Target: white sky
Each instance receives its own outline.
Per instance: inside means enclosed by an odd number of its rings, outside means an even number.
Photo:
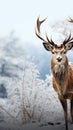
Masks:
[[[39,15],[44,18],[44,17],[48,16],[48,21],[50,22],[54,22],[55,20],[59,20],[63,19],[65,20],[69,16],[73,18],[73,0],[0,0],[0,37],[6,36],[10,34],[9,33],[13,30],[16,32],[17,36],[18,36],[24,41],[36,42],[36,38],[37,39],[34,32],[35,25],[36,19]]]

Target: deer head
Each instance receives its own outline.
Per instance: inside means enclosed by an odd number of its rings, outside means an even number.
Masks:
[[[46,33],[46,39],[43,38],[40,33],[40,27],[42,23],[46,20],[46,18],[41,21],[39,20],[39,16],[36,23],[36,27],[35,32],[38,38],[42,40],[43,42],[43,44],[46,50],[49,51],[50,51],[54,54],[58,49],[64,53],[64,54],[73,47],[73,37],[71,37],[71,33],[68,38],[67,37],[59,47],[58,45],[54,43],[52,39],[50,40],[47,35]],[[72,18],[71,20],[70,18],[69,22],[73,22]]]
[[[36,23],[36,27],[35,32],[38,38],[42,40],[43,42],[43,44],[46,50],[51,52],[53,55],[51,61],[51,69],[54,75],[59,76],[57,77],[62,77],[62,76],[66,70],[68,65],[68,60],[66,55],[67,51],[71,50],[73,46],[73,37],[71,37],[71,33],[68,37],[68,38],[65,39],[62,44],[59,45],[55,44],[53,40],[52,39],[50,40],[47,35],[46,33],[46,39],[45,39],[41,36],[40,29],[41,24],[46,20],[46,18],[41,21],[39,20],[39,16]],[[57,74],[61,74],[59,75],[55,75]],[[71,18],[70,21],[72,20]]]
[[[71,33],[68,37],[68,38],[65,39],[62,44],[58,45],[54,43],[52,39],[50,40],[47,35],[46,33],[46,39],[45,39],[41,36],[40,29],[41,24],[46,20],[47,19],[45,19],[41,21],[40,21],[38,17],[36,24],[36,27],[35,32],[38,38],[40,38],[43,42],[43,44],[46,50],[51,52],[53,55],[52,59],[51,60],[51,70],[53,75],[52,79],[53,77],[53,86],[55,90],[58,94],[59,99],[62,105],[64,112],[64,116],[65,120],[66,130],[68,130],[68,124],[67,109],[67,100],[65,99],[70,99],[71,101],[71,112],[72,122],[73,120],[73,93],[71,94],[72,93],[68,93],[70,92],[68,91],[73,92],[69,90],[73,90],[73,70],[71,66],[69,65],[67,56],[66,55],[67,51],[71,50],[73,46],[73,37],[71,37]],[[72,22],[73,22],[73,21],[71,18],[67,21]]]

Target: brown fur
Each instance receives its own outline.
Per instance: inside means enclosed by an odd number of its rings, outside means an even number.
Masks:
[[[55,76],[53,75],[53,86],[56,92],[58,93],[58,95],[62,96],[63,98],[65,98],[65,99],[70,99],[70,100],[73,99],[73,71],[70,65],[68,65],[68,70],[66,70],[66,67],[65,70],[66,72],[63,73],[63,72],[61,72],[57,74],[55,74]],[[67,72],[67,71],[69,71]],[[61,73],[61,74],[60,74]]]
[[[52,53],[53,54],[54,54],[51,61],[51,69],[53,77],[53,86],[58,95],[60,101],[62,105],[64,112],[64,116],[65,120],[66,130],[68,130],[68,123],[67,108],[67,99],[70,99],[70,111],[72,119],[72,123],[73,121],[73,70],[71,65],[69,65],[67,56],[65,55],[67,51],[72,49],[73,47],[73,37],[71,37],[71,33],[68,38],[67,38],[62,42],[64,43],[59,46],[58,45],[54,43],[52,39],[50,40],[47,35],[46,33],[46,39],[43,38],[40,33],[40,28],[41,24],[47,19],[45,19],[41,21],[39,20],[39,16],[37,20],[35,32],[38,38],[39,38],[43,41],[43,45],[47,51],[51,51]],[[73,19],[70,19],[69,22],[73,22]]]
[[[62,46],[59,48],[55,46],[52,51],[54,52],[54,54],[51,60],[51,66],[52,76],[53,74],[52,78],[53,82],[53,87],[57,93],[60,101],[62,105],[64,111],[64,115],[66,127],[66,130],[68,130],[68,123],[67,108],[67,99],[70,99],[71,105],[70,114],[71,112],[72,122],[73,120],[73,66],[71,65],[69,65],[67,56],[64,54],[65,48]],[[57,60],[59,57],[62,59],[60,62]]]

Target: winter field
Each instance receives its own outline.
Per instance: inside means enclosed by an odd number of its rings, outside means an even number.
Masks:
[[[32,92],[31,91],[29,88],[28,93],[26,99],[28,102],[28,104],[25,103],[23,107],[23,101],[18,101],[17,97],[13,96],[12,99],[2,100],[0,100],[0,118],[0,129],[3,130],[49,130],[65,130],[65,128],[63,112],[61,105],[58,99],[56,94],[52,88],[47,88],[43,86],[42,89],[39,85],[39,87],[35,87],[36,91],[34,93],[34,89]],[[68,104],[68,108],[69,120],[68,118],[69,125],[69,129],[72,130],[73,128],[73,124],[72,126],[69,112],[69,106]],[[28,96],[30,96],[29,93],[30,93],[33,93],[31,97]],[[69,105],[69,100],[68,103]]]
[[[9,36],[0,39],[0,130],[49,130],[65,130],[64,116],[63,113],[62,107],[58,99],[57,95],[52,86],[52,78],[51,74],[47,75],[47,74],[45,74],[45,78],[40,78],[43,77],[41,75],[47,72],[48,73],[50,72],[50,61],[47,56],[45,51],[44,52],[39,48],[35,49],[33,53],[34,47],[32,50],[32,45],[31,45],[27,43],[22,43],[12,32]],[[66,26],[63,22],[52,26],[56,30],[56,26],[60,26],[58,28],[62,34],[62,30],[64,34],[63,36],[67,36],[66,32],[65,31],[67,27],[67,24]],[[73,126],[71,123],[71,119],[69,109],[70,109],[69,104],[69,100],[68,103],[68,116],[69,130],[73,130]],[[73,53],[73,52],[70,52],[68,56],[69,56],[71,60],[71,62],[73,58],[71,54]],[[65,26],[65,29],[61,30],[62,26],[64,27]],[[28,50],[26,44],[28,44]],[[45,70],[46,67],[46,72]]]

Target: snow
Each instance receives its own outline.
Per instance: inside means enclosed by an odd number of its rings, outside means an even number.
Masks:
[[[36,123],[37,124],[29,124],[24,127],[25,130],[65,130],[65,125],[52,125],[54,126],[50,125],[46,125],[46,124],[42,126],[41,125]],[[73,125],[72,125],[68,128],[71,130],[73,129]]]
[[[57,95],[53,89],[54,88],[47,87],[46,89],[44,86],[41,88],[39,87],[35,89],[37,90],[38,88],[38,92],[37,95],[36,100],[33,99],[34,95],[33,94],[30,98],[29,110],[27,107],[28,112],[30,112],[30,116],[34,113],[34,118],[33,116],[28,120],[27,121],[27,122],[22,124],[18,118],[17,118],[16,118],[19,111],[19,107],[17,110],[17,106],[20,107],[15,103],[13,102],[11,106],[11,103],[12,99],[10,99],[10,102],[6,100],[7,101],[3,100],[0,100],[1,106],[0,108],[2,111],[3,115],[4,113],[4,118],[2,122],[0,122],[0,126],[1,130],[4,130],[6,128],[8,130],[38,130],[36,129],[41,130],[49,130],[47,129],[54,130],[61,130],[61,129],[65,130],[64,117],[62,108],[57,96]],[[72,130],[73,128],[73,124],[72,126],[69,112],[68,110],[69,117],[68,121],[69,125],[69,129]],[[3,108],[2,110],[1,108],[2,106],[6,111],[3,112]],[[11,115],[6,115],[8,114],[7,111],[12,115],[10,116]],[[30,91],[30,90],[31,89],[27,90]],[[7,104],[10,103],[10,105]],[[15,105],[15,109],[14,107]],[[7,110],[6,108],[7,106]],[[37,116],[36,114],[37,112]],[[12,116],[13,114],[13,118]],[[17,119],[17,121],[15,120]],[[69,104],[69,101],[68,102]],[[69,108],[69,105],[68,106]]]
[[[62,107],[60,103],[57,95],[53,88],[52,83],[52,76],[50,75],[46,75],[46,77],[43,81],[43,79],[40,79],[40,73],[38,69],[37,65],[35,65],[34,61],[28,53],[26,53],[26,48],[21,48],[21,42],[17,39],[14,37],[10,37],[12,36],[8,37],[10,38],[0,39],[1,44],[0,45],[0,89],[3,85],[6,89],[7,98],[2,99],[1,97],[0,100],[0,129],[3,130],[31,130],[29,129],[34,130],[61,130],[61,129],[65,130],[65,126],[64,119],[63,111]],[[69,100],[68,103],[68,117],[69,129],[71,130],[73,129],[73,125],[71,123]],[[42,57],[46,60],[49,62],[48,59],[47,59],[43,57],[44,53],[43,53]],[[38,54],[35,58],[39,58]],[[30,49],[30,53],[31,51],[31,50],[32,46]],[[40,61],[41,57],[40,59],[37,61]],[[44,63],[43,61],[42,64]]]

